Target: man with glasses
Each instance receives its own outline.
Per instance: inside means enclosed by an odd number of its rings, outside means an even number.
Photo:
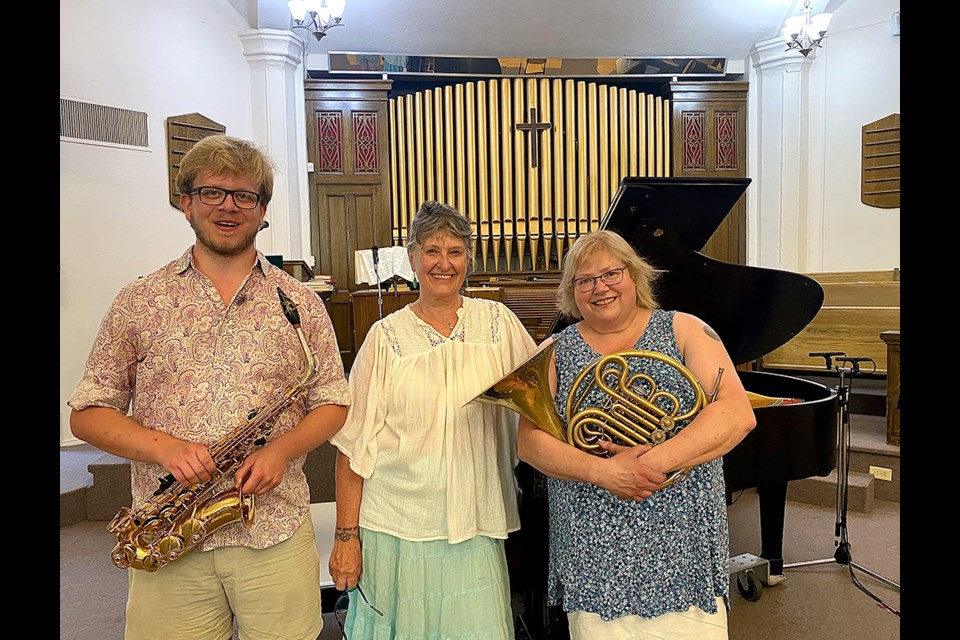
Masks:
[[[209,480],[217,469],[210,448],[303,378],[307,346],[317,359],[318,378],[276,419],[269,433],[229,480],[257,501],[250,526],[237,520],[211,532],[195,550],[153,572],[129,569],[126,639],[224,640],[238,629],[240,637],[315,640],[322,627],[319,593],[319,564],[309,507],[309,488],[302,468],[307,453],[328,440],[344,423],[349,394],[332,324],[317,294],[272,264],[255,247],[256,233],[263,227],[273,188],[273,166],[268,157],[248,141],[217,134],[199,141],[182,159],[177,180],[181,206],[197,240],[180,258],[126,286],[117,296],[104,319],[81,380],[69,401],[73,434],[109,453],[130,459],[134,509],[154,499],[160,477],[168,476],[186,488]],[[278,289],[296,305],[306,348],[283,311]]]

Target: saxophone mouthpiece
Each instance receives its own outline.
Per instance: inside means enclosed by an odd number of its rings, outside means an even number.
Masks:
[[[283,312],[290,323],[295,327],[300,326],[300,318],[296,304],[278,287],[277,290]]]

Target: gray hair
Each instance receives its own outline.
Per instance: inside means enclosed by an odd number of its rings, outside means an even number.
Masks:
[[[410,226],[407,247],[409,251],[417,251],[430,238],[438,234],[446,234],[464,241],[471,266],[474,261],[474,232],[470,221],[458,211],[450,206],[433,200],[422,202]]]

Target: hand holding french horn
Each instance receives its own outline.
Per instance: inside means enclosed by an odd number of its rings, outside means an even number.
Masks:
[[[597,445],[609,455],[608,471],[600,485],[619,498],[638,501],[651,497],[667,480],[667,475],[644,462],[643,456],[652,449],[652,445],[646,444],[630,447],[616,444],[603,439]]]

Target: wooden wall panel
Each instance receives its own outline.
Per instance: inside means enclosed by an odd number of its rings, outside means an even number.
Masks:
[[[670,85],[671,93],[670,104],[672,112],[671,143],[672,175],[694,177],[747,177],[747,142],[746,135],[748,82],[675,82]],[[704,247],[703,253],[722,261],[746,265],[746,204],[743,196]]]

